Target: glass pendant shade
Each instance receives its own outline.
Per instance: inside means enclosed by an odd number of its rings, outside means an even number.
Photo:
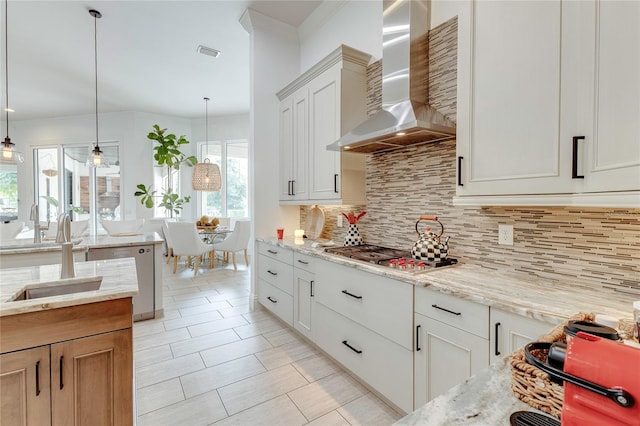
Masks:
[[[85,164],[90,167],[105,168],[110,166],[109,162],[104,154],[100,149],[97,144],[88,156]]]
[[[24,163],[24,158],[22,153],[15,150],[14,147],[15,146],[11,141],[9,137],[6,137],[2,143],[2,152],[1,161],[4,163]]]
[[[203,163],[198,163],[194,166],[194,170],[192,178],[192,186],[195,191],[214,192],[220,191],[222,183],[220,169],[218,165],[214,163],[211,163],[209,159],[205,159]]]

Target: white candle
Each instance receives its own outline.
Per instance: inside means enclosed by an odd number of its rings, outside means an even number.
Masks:
[[[301,238],[303,238],[304,234],[304,230],[299,230],[299,229],[294,231],[294,236],[296,239]]]

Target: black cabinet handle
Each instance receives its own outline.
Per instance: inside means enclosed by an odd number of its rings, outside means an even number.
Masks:
[[[292,180],[291,183],[291,195],[293,196],[297,195],[295,194],[295,190],[294,183],[295,185],[295,180]]]
[[[267,270],[268,273],[274,276],[278,276],[276,275],[278,274],[270,270]]]
[[[37,397],[40,393],[40,361],[37,361],[35,366],[35,370],[36,376],[35,374],[36,391],[36,395]]]
[[[349,344],[348,344],[347,340],[345,340],[341,342],[343,343],[343,344],[355,352],[359,354],[363,353],[362,352],[362,350],[359,350],[355,348]]]
[[[337,182],[338,178],[338,174],[334,174],[334,192],[336,193],[340,192],[338,190],[338,184]]]
[[[291,180],[288,180],[287,184],[288,186],[288,195],[291,196]]]
[[[494,326],[495,328],[495,343],[494,352],[495,356],[499,356],[501,354],[499,350],[499,328],[501,325],[501,323],[500,322],[496,322]]]
[[[461,314],[461,312],[456,312],[449,310],[445,308],[443,308],[435,304],[432,304],[432,308],[433,307],[440,310],[453,314],[457,316],[460,316]]]
[[[458,179],[457,185],[460,186],[464,186],[462,182],[462,161],[464,157],[462,156],[458,156],[458,168],[457,181]]]
[[[314,297],[314,286],[315,282],[316,281],[312,280],[310,282],[310,297]]]
[[[419,346],[419,334],[421,326],[422,325],[417,325],[416,328],[416,351],[420,351],[421,349]]]
[[[267,299],[273,303],[277,303],[277,300],[272,299],[271,296],[268,296]]]
[[[267,252],[271,254],[275,255],[279,252],[269,249],[268,249]]]
[[[362,299],[362,296],[358,296],[351,293],[346,290],[343,290],[342,293],[357,299]]]
[[[298,259],[297,262],[302,264],[307,265],[309,264],[309,262]]]
[[[63,389],[64,385],[63,372],[63,361],[64,357],[62,356],[60,356],[59,363],[59,369],[60,379],[59,388],[62,389]]]
[[[572,139],[572,179],[582,179],[585,177],[582,175],[578,175],[578,144],[580,140],[584,140],[586,136],[574,136]]]

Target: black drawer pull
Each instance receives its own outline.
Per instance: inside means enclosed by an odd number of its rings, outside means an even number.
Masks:
[[[271,296],[268,296],[267,299],[273,303],[277,303],[277,300],[272,299]]]
[[[462,182],[462,161],[464,157],[460,156],[458,156],[458,182],[458,186],[464,186]]]
[[[314,285],[315,281],[313,280],[311,280],[310,283],[310,297],[314,297]]]
[[[298,259],[297,262],[302,263],[300,264],[308,265],[309,263],[309,262]]]
[[[362,350],[355,349],[354,347],[349,344],[348,344],[347,340],[345,340],[341,342],[343,343],[343,344],[355,352],[359,354],[363,353],[362,352]]]
[[[342,290],[342,293],[357,299],[362,299],[362,296],[358,296],[351,293],[346,290]]]
[[[35,366],[36,378],[35,376],[36,390],[36,395],[37,397],[40,393],[40,361],[37,361]]]
[[[338,174],[334,174],[334,191],[335,193],[339,193],[338,186]]]
[[[267,252],[271,254],[275,255],[279,252],[269,249],[268,249]]]
[[[435,304],[432,304],[432,308],[433,307],[440,310],[453,314],[457,316],[460,316],[461,314],[461,312],[456,312],[449,310],[445,308],[443,308]]]
[[[495,356],[499,356],[501,354],[499,350],[499,328],[501,325],[501,323],[500,322],[496,322],[495,325],[495,343],[494,352]]]
[[[585,177],[582,175],[578,175],[578,144],[580,140],[584,140],[586,136],[574,136],[572,139],[572,179],[582,179]]]
[[[278,276],[276,275],[278,274],[270,270],[267,270],[268,273],[274,276]]]
[[[419,346],[419,334],[421,326],[422,325],[417,325],[416,328],[416,351],[420,351],[421,349]]]
[[[290,179],[288,182],[288,194],[289,196],[293,195],[292,192],[292,182]]]
[[[60,356],[59,363],[59,369],[60,379],[59,388],[62,389],[63,389],[64,385],[63,376],[63,361],[64,357],[62,356]]]
[[[291,195],[294,196],[296,195],[295,192],[294,186],[295,180],[292,180],[291,183]]]

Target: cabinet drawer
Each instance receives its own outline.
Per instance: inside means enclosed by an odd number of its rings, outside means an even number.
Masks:
[[[407,413],[413,411],[413,363],[412,352],[358,324],[322,305],[317,304],[315,312],[317,320],[315,321],[316,343],[331,356]]]
[[[412,328],[413,306],[413,285],[401,282],[356,269],[325,261],[317,260],[316,284],[315,288],[316,302],[320,303],[397,343],[410,350],[413,348]]]
[[[489,338],[489,307],[473,302],[433,290],[429,290],[425,288],[416,288],[415,295],[415,311],[426,316],[440,321],[483,338]]]
[[[292,266],[260,254],[258,265],[258,277],[263,280],[279,288],[290,295],[293,295],[293,270]]]
[[[274,286],[268,283],[263,280],[259,280],[259,301],[264,307],[268,309],[284,321],[290,326],[293,326],[293,297]]]
[[[287,264],[292,265],[293,263],[293,251],[289,249],[284,248],[260,242],[258,245],[258,249],[259,253],[267,257],[278,260]]]
[[[293,265],[297,268],[313,273],[315,272],[315,268],[316,258],[312,256],[298,252],[294,252]]]

